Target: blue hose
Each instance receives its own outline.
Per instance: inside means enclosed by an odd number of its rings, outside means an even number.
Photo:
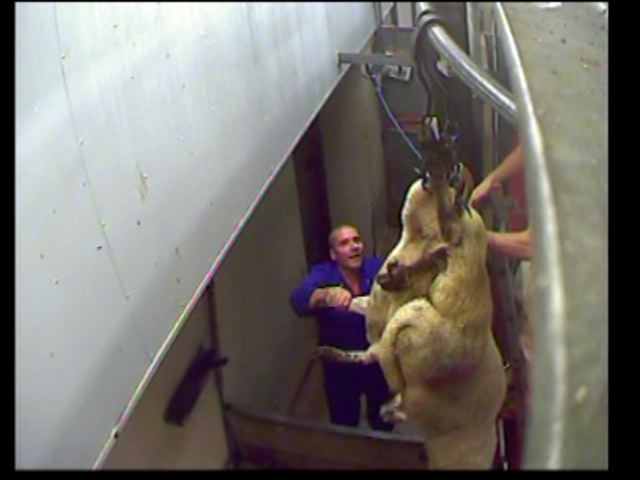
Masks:
[[[405,141],[419,160],[423,159],[421,154],[406,135],[399,123],[396,119],[386,102],[383,95],[382,90],[382,86],[379,77],[372,77],[374,80],[376,92],[382,104],[385,111],[400,134]]]

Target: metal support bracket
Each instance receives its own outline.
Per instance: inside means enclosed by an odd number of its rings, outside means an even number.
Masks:
[[[338,65],[347,64],[353,64],[362,65],[366,64],[376,66],[383,66],[387,65],[396,66],[409,66],[413,67],[413,61],[404,57],[393,55],[387,55],[380,53],[363,54],[343,53],[338,53]]]
[[[182,426],[186,418],[190,413],[195,405],[204,385],[206,379],[206,375],[211,369],[220,368],[228,363],[228,357],[220,357],[214,349],[209,349],[205,351],[201,344],[195,357],[192,361],[184,377],[176,389],[171,399],[164,412],[164,418],[167,423]]]

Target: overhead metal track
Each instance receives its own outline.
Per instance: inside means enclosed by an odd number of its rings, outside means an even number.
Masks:
[[[459,78],[481,97],[488,102],[503,116],[512,124],[517,123],[516,105],[512,95],[489,74],[480,68],[457,44],[442,26],[440,17],[436,14],[429,2],[418,2],[417,7],[416,25],[418,30],[425,28],[429,39],[438,52],[449,64]]]

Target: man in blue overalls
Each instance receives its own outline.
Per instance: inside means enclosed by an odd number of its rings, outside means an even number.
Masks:
[[[365,350],[370,346],[366,339],[365,316],[348,310],[352,298],[369,294],[375,278],[383,263],[382,259],[364,256],[364,244],[356,228],[349,225],[341,225],[332,231],[329,237],[329,250],[332,261],[316,265],[291,296],[291,305],[298,316],[315,315],[319,321],[319,344],[336,347],[345,350]],[[349,364],[323,359],[325,387],[331,421],[336,424],[357,427],[360,419],[360,395],[366,396],[368,422],[372,429],[390,431],[394,426],[383,421],[379,414],[380,406],[392,397],[378,363],[367,365]]]

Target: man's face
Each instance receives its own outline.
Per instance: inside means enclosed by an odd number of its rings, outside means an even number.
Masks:
[[[363,260],[364,246],[361,238],[357,230],[351,227],[343,227],[334,233],[334,237],[330,251],[331,258],[344,268],[357,270],[361,267]]]

